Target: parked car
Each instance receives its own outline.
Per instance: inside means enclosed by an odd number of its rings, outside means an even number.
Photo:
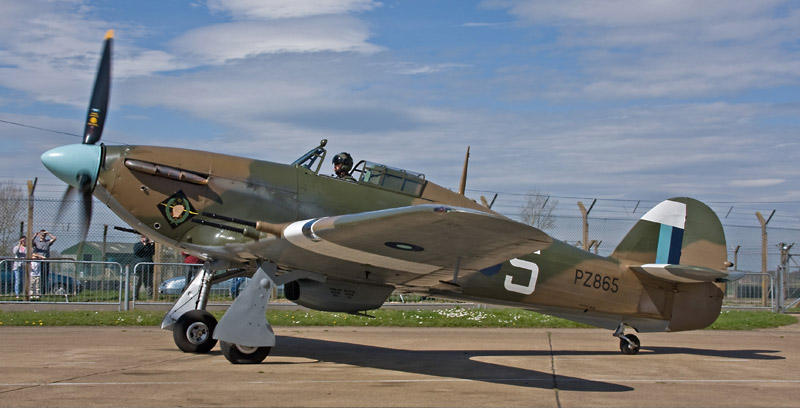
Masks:
[[[186,284],[186,276],[180,276],[164,280],[159,286],[159,293],[165,295],[179,295],[184,291]],[[216,284],[211,287],[211,294],[218,295],[230,295],[235,277]],[[235,295],[237,296],[244,288],[249,281],[250,278],[245,278],[238,287]]]

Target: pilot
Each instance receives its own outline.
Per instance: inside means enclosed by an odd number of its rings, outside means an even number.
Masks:
[[[343,152],[333,157],[332,162],[334,166],[334,171],[336,176],[341,179],[351,181],[356,181],[350,174],[353,166],[353,160],[349,153]]]

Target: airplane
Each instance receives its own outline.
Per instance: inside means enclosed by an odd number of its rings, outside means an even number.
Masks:
[[[670,198],[655,206],[640,218],[609,257],[600,256],[557,240],[538,229],[498,214],[487,206],[432,182],[422,174],[363,160],[354,165],[338,154],[334,162],[346,161],[344,178],[319,173],[327,154],[326,139],[289,165],[191,149],[133,145],[111,146],[99,144],[108,107],[113,30],[106,37],[86,121],[83,143],[57,147],[42,154],[43,166],[69,185],[66,194],[79,193],[83,198],[84,240],[88,229],[93,195],[135,230],[156,241],[202,257],[207,262],[163,319],[162,328],[172,331],[176,346],[184,352],[207,353],[219,342],[223,355],[233,364],[261,363],[275,345],[275,335],[266,317],[272,286],[284,285],[286,298],[300,305],[321,311],[359,313],[379,308],[394,291],[527,309],[611,330],[624,354],[637,354],[642,346],[636,334],[625,334],[626,327],[641,333],[701,329],[713,323],[720,314],[724,282],[737,278],[729,269],[724,231],[718,218],[708,206],[692,198]],[[218,322],[206,309],[210,285],[237,275],[253,278]]]

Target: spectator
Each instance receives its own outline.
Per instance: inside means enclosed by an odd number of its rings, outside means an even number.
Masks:
[[[139,266],[136,271],[136,281],[134,293],[134,300],[138,300],[139,292],[143,282],[147,293],[147,298],[152,298],[153,294],[153,267],[152,263],[155,250],[154,242],[145,236],[141,234],[140,241],[134,244],[134,254],[136,257],[136,263],[146,263]]]
[[[41,290],[41,270],[40,270],[42,262],[31,262],[30,283],[30,294],[32,299],[38,299],[42,293]],[[32,258],[37,259],[44,259],[43,256],[36,253],[32,254]]]
[[[185,252],[181,252],[184,257],[184,264],[203,264],[206,262],[200,258]],[[191,266],[187,267],[186,286],[184,287],[188,287],[194,277],[194,273],[198,268]]]
[[[23,278],[23,274],[25,270],[25,262],[18,261],[13,263],[13,269],[14,291],[16,299],[19,299],[21,292],[22,294]],[[23,259],[26,258],[26,236],[21,236],[17,245],[13,249],[14,256],[19,259]]]
[[[240,288],[242,283],[245,281],[245,277],[235,277],[231,279],[232,283],[231,285],[230,292],[231,299],[235,300],[238,296],[240,292]]]
[[[56,236],[44,229],[41,229],[34,237],[32,241],[33,253],[35,255],[40,259],[46,259],[50,257],[50,248],[56,240]],[[40,275],[40,279],[42,284],[41,288],[43,293],[49,290],[49,262],[41,262]]]

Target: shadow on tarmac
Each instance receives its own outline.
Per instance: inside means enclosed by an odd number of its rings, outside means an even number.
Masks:
[[[279,347],[274,347],[271,356],[299,357],[321,361],[365,367],[427,375],[525,387],[574,391],[609,392],[633,391],[631,387],[617,384],[554,374],[552,371],[544,372],[478,361],[473,359],[478,357],[551,356],[550,351],[502,350],[431,350],[427,351],[394,349],[357,344],[286,336],[278,336]],[[592,352],[587,354],[613,354]]]
[[[781,360],[786,358],[778,355],[769,355],[773,353],[780,353],[776,350],[718,350],[676,347],[659,347],[642,347],[640,351],[651,351],[655,354],[682,354],[714,357],[727,358],[731,358],[747,360]]]

